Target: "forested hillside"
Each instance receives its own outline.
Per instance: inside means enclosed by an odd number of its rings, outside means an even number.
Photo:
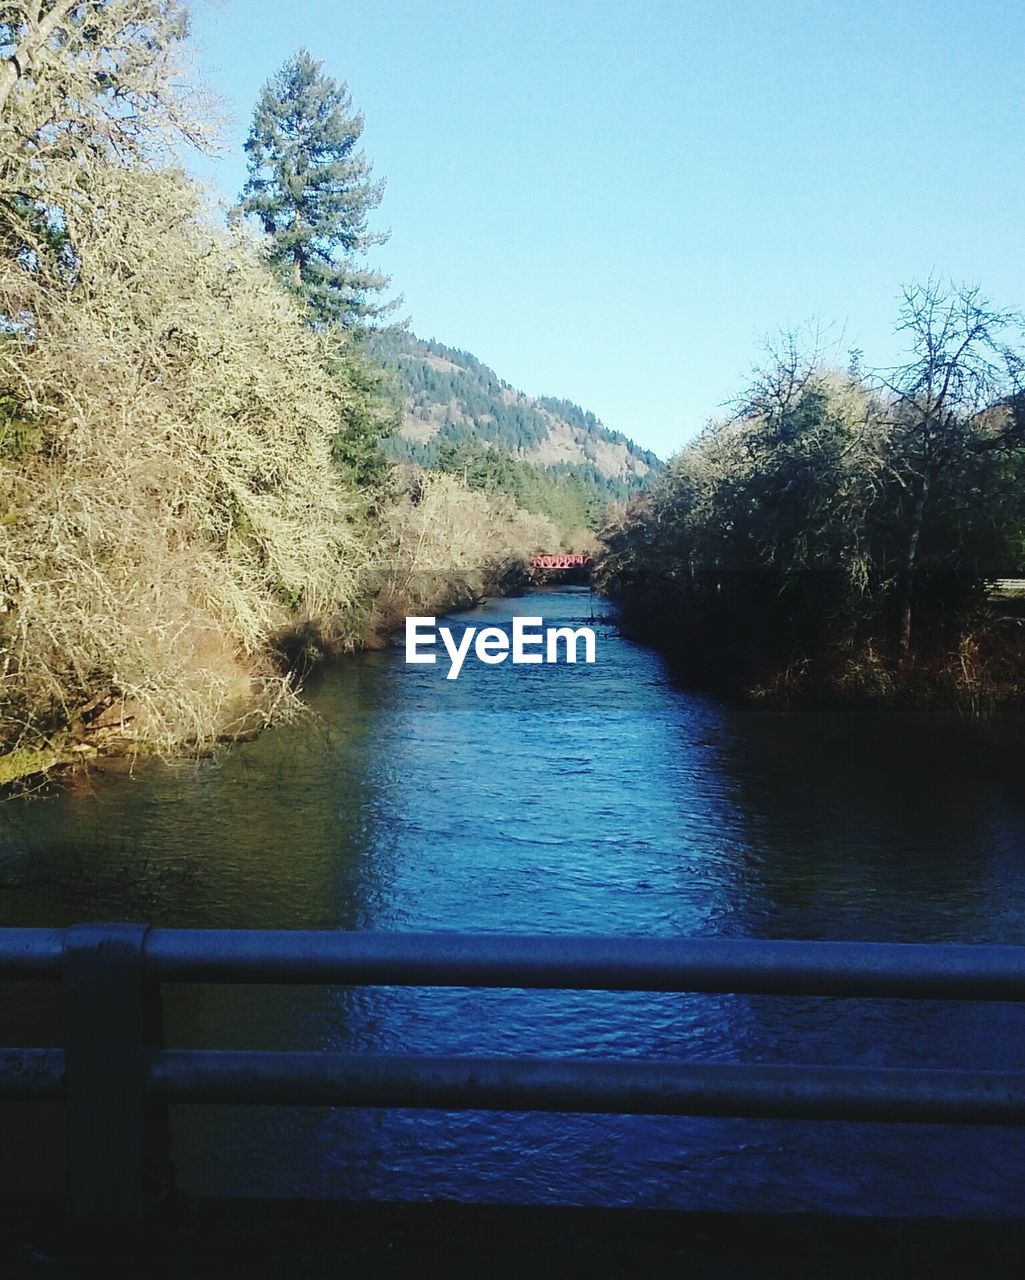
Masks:
[[[454,447],[461,463],[469,456],[463,451],[469,443],[525,463],[545,476],[571,480],[592,502],[624,501],[647,485],[661,467],[659,459],[569,400],[530,397],[512,387],[470,353],[421,339],[404,329],[392,328],[371,335],[367,354],[395,373],[404,398],[404,411],[399,431],[389,440],[389,452],[398,460],[451,470]],[[520,490],[544,484],[544,479],[533,480],[520,468]],[[475,464],[480,461],[480,448],[473,450]],[[499,465],[492,457],[491,470]]]

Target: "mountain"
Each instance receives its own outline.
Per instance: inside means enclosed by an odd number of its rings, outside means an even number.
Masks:
[[[431,467],[451,463],[452,456],[465,456],[468,446],[479,452],[482,445],[551,474],[574,479],[606,499],[622,501],[648,484],[662,466],[660,460],[570,401],[548,397],[533,398],[511,386],[471,354],[396,328],[378,331],[368,338],[368,352],[375,361],[394,371],[405,396],[405,412],[400,430],[387,444],[394,458]]]

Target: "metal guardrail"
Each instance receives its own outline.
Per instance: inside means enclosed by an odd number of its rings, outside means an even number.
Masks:
[[[0,1048],[0,1099],[61,1100],[65,1103],[69,1209],[78,1218],[113,1218],[140,1214],[170,1183],[166,1107],[173,1103],[233,1103],[680,1115],[1025,1125],[1025,1072],[678,1063],[637,1060],[457,1057],[289,1052],[165,1050],[162,1035],[162,983],[277,983],[485,987],[1001,1001],[1025,1000],[1025,947],[739,940],[155,929],[143,925],[87,924],[65,929],[0,929],[0,980],[60,981],[65,996],[64,1049]]]

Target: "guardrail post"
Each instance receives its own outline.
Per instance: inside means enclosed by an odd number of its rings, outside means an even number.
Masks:
[[[143,949],[148,925],[90,924],[69,928],[65,935],[63,970],[65,1037],[66,1168],[69,1214],[78,1219],[121,1219],[141,1216],[145,1207],[146,1139],[146,1024]]]
[[[173,1195],[176,1185],[176,1172],[172,1157],[172,1141],[167,1102],[150,1100],[145,1103],[145,1169],[144,1188],[147,1205],[151,1207],[167,1200]],[[145,982],[143,990],[144,1010],[144,1039],[146,1053],[165,1049],[163,989],[159,979]]]

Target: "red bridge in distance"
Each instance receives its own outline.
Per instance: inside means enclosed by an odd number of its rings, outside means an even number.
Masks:
[[[531,568],[545,570],[554,570],[587,567],[594,563],[594,559],[591,555],[584,553],[540,553],[531,557]]]

